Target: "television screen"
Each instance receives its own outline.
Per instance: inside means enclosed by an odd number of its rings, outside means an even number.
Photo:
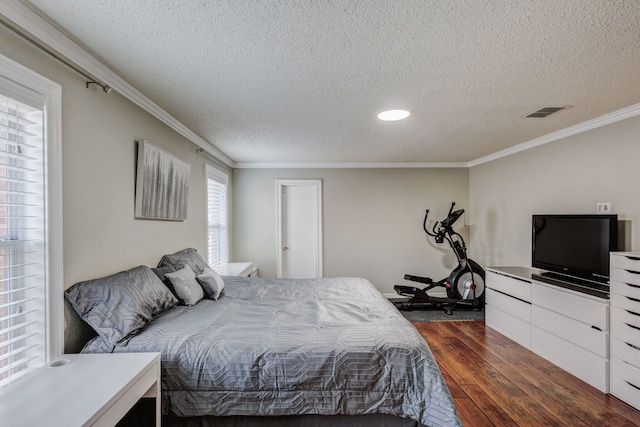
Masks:
[[[618,250],[617,233],[617,215],[533,215],[532,260],[532,267],[606,283],[609,276],[609,252]]]

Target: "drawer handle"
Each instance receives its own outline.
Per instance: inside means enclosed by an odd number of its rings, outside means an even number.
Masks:
[[[632,270],[625,269],[625,271],[626,271],[631,274],[640,275],[640,272]]]
[[[625,342],[625,344],[632,348],[632,349],[636,350],[640,350],[640,347],[637,346],[633,344]]]
[[[626,383],[632,387],[636,389],[640,390],[640,387],[637,386],[625,380]]]
[[[640,288],[640,286],[638,285],[631,284],[626,282],[624,282],[626,285],[634,288]]]
[[[628,313],[632,315],[639,316],[640,316],[640,314],[629,310],[624,310]]]
[[[640,258],[631,256],[626,256],[624,257],[630,260],[639,261],[640,261]]]
[[[598,327],[594,325],[592,325],[591,328],[596,330],[602,332],[602,331],[603,330]]]
[[[640,330],[640,327],[629,324],[625,322],[626,325],[634,329],[639,330]]]
[[[640,302],[640,299],[638,299],[626,296],[625,298],[626,298],[631,301],[638,302]]]

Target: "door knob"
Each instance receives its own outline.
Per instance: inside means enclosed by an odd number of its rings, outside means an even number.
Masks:
[[[284,246],[283,249],[283,251],[286,251],[290,248],[288,246]]]

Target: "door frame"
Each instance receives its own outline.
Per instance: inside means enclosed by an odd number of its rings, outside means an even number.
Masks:
[[[316,277],[320,278],[323,277],[323,242],[322,238],[323,234],[322,223],[322,179],[276,179],[276,192],[277,200],[276,204],[277,212],[277,277],[281,279],[283,272],[283,240],[282,235],[283,231],[282,204],[282,192],[285,186],[310,186],[316,188],[316,203],[317,213],[316,236],[317,253],[316,262]]]

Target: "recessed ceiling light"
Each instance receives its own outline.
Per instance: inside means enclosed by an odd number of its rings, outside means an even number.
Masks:
[[[401,120],[406,118],[410,115],[410,111],[399,109],[390,110],[384,111],[378,114],[378,119],[385,121],[394,121]]]

